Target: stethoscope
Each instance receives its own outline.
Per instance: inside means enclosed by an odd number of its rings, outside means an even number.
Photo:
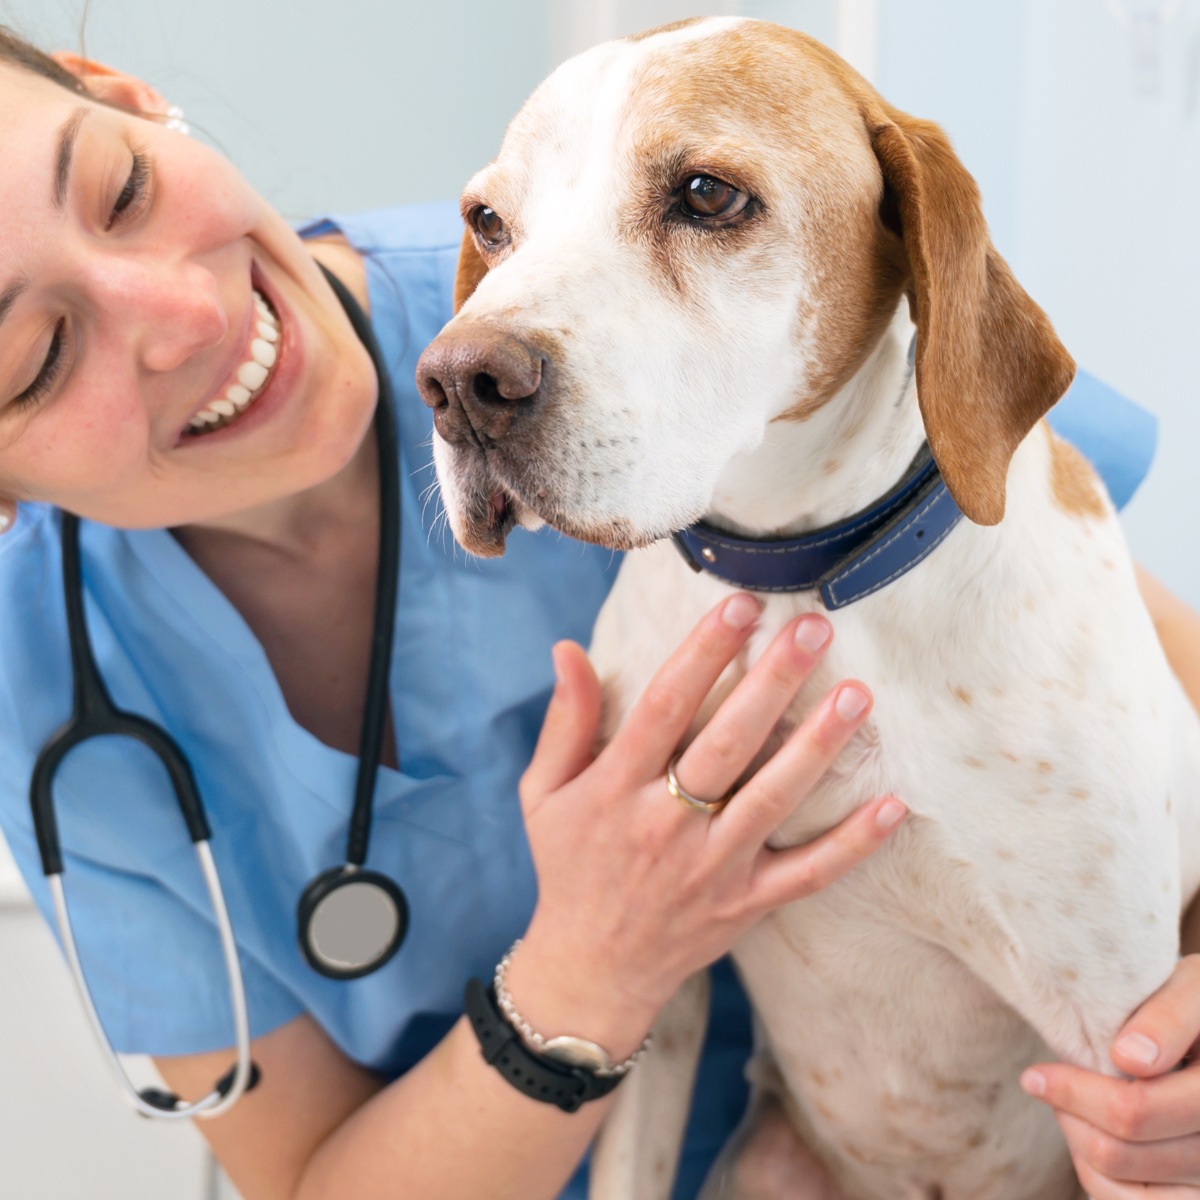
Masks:
[[[181,749],[162,727],[114,706],[95,663],[85,618],[80,565],[79,518],[62,513],[63,587],[73,674],[73,712],[66,724],[48,740],[35,761],[30,792],[33,825],[65,955],[90,1023],[122,1087],[138,1112],[147,1117],[174,1119],[219,1116],[258,1082],[259,1071],[252,1061],[245,989],[224,893],[209,844],[211,832],[190,764]],[[52,795],[54,775],[65,757],[86,740],[109,736],[131,737],[146,746],[165,766],[203,874],[217,924],[229,985],[237,1056],[235,1065],[206,1096],[192,1103],[159,1088],[137,1089],[126,1073],[101,1024],[78,954],[63,887],[64,868]],[[383,874],[365,868],[376,780],[388,710],[388,686],[399,572],[400,504],[396,421],[389,379],[371,328],[359,305],[336,277],[324,271],[373,363],[379,384],[375,426],[379,457],[380,541],[372,642],[357,774],[345,863],[321,873],[304,888],[297,907],[298,942],[310,966],[332,979],[351,980],[377,970],[395,954],[408,931],[408,905],[400,886]]]

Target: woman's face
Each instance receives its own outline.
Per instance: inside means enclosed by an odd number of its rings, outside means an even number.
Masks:
[[[376,395],[375,373],[337,301],[300,241],[227,161],[194,140],[148,120],[76,96],[47,80],[10,67],[0,67],[0,396],[0,496],[50,502],[88,518],[123,527],[171,526],[214,519],[289,496],[328,479],[352,458],[369,425]],[[256,360],[267,372],[243,369]],[[259,296],[272,314],[262,317]]]

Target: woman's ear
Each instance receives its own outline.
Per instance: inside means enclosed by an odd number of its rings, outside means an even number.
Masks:
[[[72,52],[60,51],[50,55],[57,64],[78,78],[93,98],[145,116],[166,116],[168,107],[167,100],[153,87],[139,79]]]

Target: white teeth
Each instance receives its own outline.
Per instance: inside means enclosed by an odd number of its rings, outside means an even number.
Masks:
[[[268,369],[255,361],[251,361],[242,364],[237,370],[237,379],[239,383],[246,387],[252,392],[261,387],[268,374]]]
[[[197,432],[223,427],[248,408],[263,386],[278,357],[277,343],[279,338],[278,318],[262,296],[256,291],[252,291],[257,318],[255,325],[256,336],[249,346],[250,358],[237,369],[235,382],[228,387],[224,395],[208,405],[189,421],[189,427]]]

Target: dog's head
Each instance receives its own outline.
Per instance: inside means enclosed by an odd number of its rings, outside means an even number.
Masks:
[[[1008,461],[1022,438],[1067,387],[1074,367],[1040,309],[1026,296],[990,244],[976,186],[937,127],[897,112],[834,53],[800,33],[756,21],[719,18],[687,23],[598,47],[564,64],[534,94],[510,126],[497,159],[469,181],[462,201],[466,225],[456,291],[457,315],[424,354],[417,370],[422,396],[435,411],[437,465],[453,531],[476,554],[500,554],[512,523],[545,521],[577,537],[625,549],[657,540],[705,514],[726,464],[757,446],[773,420],[809,421],[833,399],[869,357],[906,295],[917,327],[917,386],[928,439],[953,495],[968,517],[985,524],[1001,520]]]

